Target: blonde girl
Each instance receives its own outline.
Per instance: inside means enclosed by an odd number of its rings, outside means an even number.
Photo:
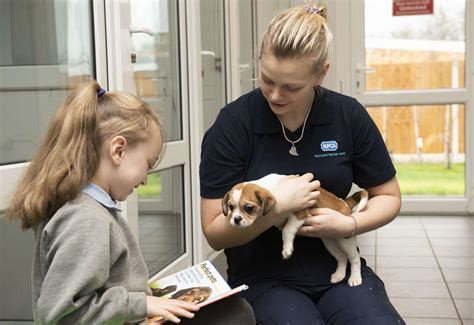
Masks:
[[[336,266],[336,261],[326,250],[319,237],[347,237],[379,228],[395,218],[400,208],[400,192],[393,165],[379,131],[363,106],[354,99],[321,86],[329,67],[329,52],[332,36],[327,24],[325,8],[312,5],[290,8],[277,14],[269,24],[263,37],[259,59],[259,88],[246,94],[223,108],[203,139],[200,171],[202,227],[209,244],[217,250],[224,249],[227,257],[229,281],[232,287],[246,282],[250,287],[243,295],[253,307],[258,324],[404,324],[403,320],[388,299],[383,283],[362,259],[362,286],[348,287],[347,278],[331,282],[331,274]],[[272,210],[254,223],[255,227],[235,229],[222,214],[221,201],[227,191],[236,183],[259,179],[271,173],[303,176],[284,179],[274,194],[277,202]],[[343,199],[350,192],[352,182],[368,190],[370,197],[367,208],[349,218],[331,209],[312,209],[295,240],[295,251],[289,260],[281,259],[281,233],[272,224],[275,217],[310,207],[317,199],[320,184]]]
[[[46,136],[13,195],[7,210],[7,216],[12,220],[20,220],[22,229],[34,229],[35,235],[32,281],[33,315],[36,324],[116,324],[140,322],[151,316],[159,316],[176,323],[181,321],[178,317],[192,318],[199,307],[183,301],[153,297],[147,284],[148,272],[137,243],[124,219],[120,216],[116,201],[123,201],[137,187],[146,183],[148,171],[158,163],[163,146],[162,126],[158,117],[148,105],[135,96],[121,92],[105,92],[95,80],[78,86],[59,109],[50,124]]]

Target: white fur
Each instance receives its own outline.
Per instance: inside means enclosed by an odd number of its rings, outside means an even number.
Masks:
[[[349,286],[356,286],[362,284],[360,255],[357,249],[357,238],[354,236],[350,238],[321,238],[326,248],[329,252],[337,261],[337,266],[336,270],[331,276],[331,283],[336,283],[341,281],[345,278],[347,263],[349,261],[351,268],[351,274],[348,280]],[[273,224],[282,230],[282,238],[283,244],[282,255],[284,259],[289,259],[293,253],[293,244],[295,236],[298,230],[303,224],[305,220],[299,220],[292,212],[288,215],[279,217]],[[271,192],[277,187],[278,181],[287,176],[276,174],[270,174],[258,180],[249,182],[265,188]],[[367,203],[367,198],[364,197],[358,205],[354,207],[353,212],[357,212],[363,209]],[[234,191],[232,198],[233,202],[239,202],[242,190]],[[236,225],[233,220],[235,216],[241,216],[236,203],[236,207],[232,212],[231,224]],[[238,226],[244,227],[248,225],[242,223]]]

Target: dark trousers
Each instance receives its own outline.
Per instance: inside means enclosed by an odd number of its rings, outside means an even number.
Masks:
[[[377,325],[406,324],[390,302],[383,283],[374,272],[369,276],[363,277],[363,284],[355,287],[349,287],[345,281],[336,285],[321,287],[313,287],[289,286],[278,282],[257,284],[254,290],[246,292],[246,297],[254,310],[257,324],[270,325],[301,325],[326,324]]]

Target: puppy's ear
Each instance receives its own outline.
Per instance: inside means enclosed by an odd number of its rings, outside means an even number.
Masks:
[[[256,193],[257,198],[260,200],[260,203],[262,207],[262,214],[265,215],[272,209],[276,202],[276,201],[275,197],[271,194],[271,192],[264,188],[260,188]]]
[[[224,216],[227,216],[228,214],[228,204],[227,204],[231,191],[231,190],[227,192],[222,200],[222,209]]]

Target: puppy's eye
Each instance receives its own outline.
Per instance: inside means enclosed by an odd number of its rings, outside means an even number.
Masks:
[[[233,210],[234,206],[232,204],[228,204],[228,208],[231,210]]]
[[[245,208],[244,207],[246,213],[252,213],[254,209],[254,207],[250,205],[246,205]]]

